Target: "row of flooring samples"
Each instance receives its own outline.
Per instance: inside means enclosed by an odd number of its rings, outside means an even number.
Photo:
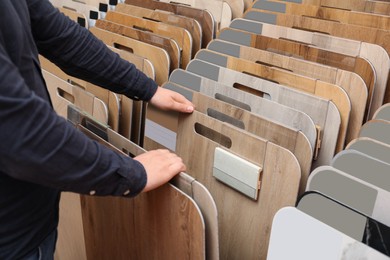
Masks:
[[[390,166],[389,140],[390,60],[390,2],[366,0],[335,1],[331,0],[240,0],[179,0],[172,3],[167,0],[128,0],[124,1],[100,0],[50,0],[61,12],[87,29],[121,57],[132,63],[161,86],[180,93],[195,104],[195,111],[189,115],[157,110],[143,102],[130,99],[66,74],[44,57],[39,57],[55,110],[86,135],[128,156],[135,156],[152,149],[166,148],[178,154],[187,166],[187,173],[182,173],[160,188],[132,199],[81,195],[64,192],[61,199],[59,235],[55,258],[60,260],[73,259],[305,259],[390,259],[390,214],[385,210],[390,197],[389,174]]]

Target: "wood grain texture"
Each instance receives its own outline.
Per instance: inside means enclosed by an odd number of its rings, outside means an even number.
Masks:
[[[97,7],[80,2],[72,1],[65,1],[65,2],[61,0],[50,0],[50,1],[55,7],[62,8],[70,9],[75,11],[84,15],[85,17],[90,18],[90,14],[91,12],[96,13],[98,19],[102,18],[98,8],[99,7]],[[94,25],[94,20],[92,19],[87,19],[89,20],[85,20],[88,22],[88,26],[90,27]]]
[[[388,30],[390,29],[390,17],[386,15],[383,15],[371,13],[359,12],[332,8],[315,5],[305,4],[301,4],[284,1],[274,0],[268,1],[269,2],[275,3],[279,6],[283,6],[284,13],[310,17],[338,22],[346,24],[351,24],[381,29]],[[256,4],[251,7],[256,9]]]
[[[331,35],[370,43],[377,44],[381,46],[389,53],[390,47],[387,40],[390,36],[390,32],[385,30],[371,28],[353,25],[349,25],[341,24],[333,22],[311,18],[284,14],[274,13],[277,19],[276,24],[285,26],[287,27],[294,28],[316,32],[320,32]],[[263,12],[269,13],[269,11],[263,11]]]
[[[170,182],[176,187],[194,199],[198,206],[202,214],[205,224],[206,251],[206,259],[215,260],[219,260],[219,248],[218,225],[218,213],[216,205],[214,200],[211,194],[207,188],[202,184],[189,175],[184,173],[180,173],[179,175],[173,178]]]
[[[375,90],[372,96],[369,118],[371,118],[375,110],[380,107],[383,103],[387,103],[388,97],[390,95],[388,90],[389,80],[388,80],[390,64],[390,60],[389,56],[384,48],[376,44],[372,44],[365,42],[358,41],[319,33],[306,31],[280,26],[265,23],[261,23],[262,30],[260,34],[276,38],[290,39],[295,41],[302,42],[339,53],[354,56],[358,56],[366,59],[371,63],[376,75],[375,84]],[[366,84],[370,85],[366,78]]]
[[[88,21],[87,17],[83,14],[63,7],[59,7],[58,9],[72,20],[76,22],[79,22],[79,20],[84,20],[85,24],[84,27],[87,28],[89,27]]]
[[[107,14],[105,19],[109,21],[130,27],[151,32],[174,40],[178,44],[181,49],[181,58],[180,67],[185,67],[188,63],[191,58],[192,52],[192,38],[190,34],[186,29],[171,25],[157,22],[122,13],[110,11]]]
[[[291,102],[291,107],[298,110],[303,111],[309,115],[315,123],[316,125],[320,127],[320,139],[322,139],[316,143],[321,145],[317,147],[321,147],[319,153],[317,160],[313,163],[313,167],[316,167],[325,164],[329,163],[329,160],[333,157],[337,141],[340,123],[340,116],[338,110],[332,102],[329,103],[329,107],[333,112],[326,115],[333,117],[327,119],[328,125],[324,124],[323,117],[319,117],[307,109],[297,108],[302,105],[304,107],[304,102],[302,99],[301,102]],[[228,63],[227,67],[240,72],[246,72],[255,75],[257,74],[256,70],[258,64],[251,62],[240,62],[240,59],[229,56],[228,59]],[[314,105],[311,102],[307,104]],[[323,138],[328,139],[325,142]],[[320,103],[314,102],[318,105]]]
[[[146,1],[142,0],[126,0],[125,3],[128,4],[142,7],[154,10],[158,9],[169,12],[179,15],[186,16],[197,20],[200,24],[202,28],[202,47],[206,47],[208,43],[215,37],[215,23],[211,13],[207,11],[180,5],[178,5],[151,0]]]
[[[202,78],[190,72],[182,71],[184,75],[177,78],[175,74],[180,71],[178,70],[171,73],[171,78],[174,83],[204,94],[208,96],[231,104],[237,106],[273,121],[291,128],[301,130],[308,139],[311,144],[315,143],[317,135],[316,128],[312,119],[308,115],[303,112],[254,95],[243,91],[226,86],[220,83]],[[191,83],[195,77],[199,80],[198,85]]]
[[[204,221],[200,211],[193,199],[175,187],[168,183],[150,192],[140,194],[133,198],[82,196],[82,209],[88,259],[106,259],[112,257],[116,259],[127,259],[131,256],[137,259],[155,259],[161,255],[166,259],[182,258],[205,259]],[[91,138],[118,152],[125,150],[136,156],[145,151],[113,131],[107,130],[109,144],[85,128],[78,126],[81,130]],[[176,178],[185,177],[183,173]],[[181,241],[176,241],[177,237]],[[141,237],[146,239],[138,239]]]
[[[83,259],[87,259],[86,254],[85,241],[83,231],[83,226],[81,218],[81,207],[79,195],[67,192],[62,194],[60,202],[60,210],[58,230],[58,238],[55,255],[56,259],[60,260]],[[53,107],[57,114],[65,118],[67,117],[67,106],[72,103],[58,95],[58,88],[61,88],[71,94],[76,93],[74,102],[101,122],[108,122],[108,114],[101,111],[94,108],[94,97],[90,94],[66,82],[52,74],[44,70],[42,70],[45,79],[53,106]]]
[[[306,62],[306,70],[303,66],[289,66],[283,65],[282,69],[287,69],[292,72],[338,85],[346,91],[348,95],[352,105],[348,130],[346,137],[347,143],[358,136],[358,132],[364,120],[364,115],[367,107],[368,91],[366,85],[358,74],[335,67],[323,66],[323,65],[311,62]],[[275,52],[273,54],[259,49],[255,50],[242,46],[241,46],[239,51],[240,55],[252,59],[255,57],[262,57],[255,61],[270,66],[276,66],[280,67],[281,62],[275,62],[283,57],[286,64],[293,62],[298,62],[305,63],[302,59],[293,55],[288,58],[281,56]],[[375,79],[373,68],[369,68],[364,72],[370,77],[366,77],[366,81],[370,84],[375,84],[371,79]],[[252,34],[248,32],[238,31],[234,29],[226,29],[225,32],[239,32],[240,34],[250,36],[253,40],[253,45],[255,45],[256,38],[260,35],[257,35],[252,38]],[[219,36],[224,40],[228,40],[232,38],[222,32]],[[330,73],[335,72],[337,75],[332,78],[332,74],[328,77],[324,76]],[[365,61],[362,65],[368,65]],[[208,48],[212,47],[212,42]],[[233,46],[233,43],[229,45]],[[329,72],[325,74],[327,70]]]
[[[142,142],[144,133],[144,123],[146,112],[145,105],[143,101],[135,101],[123,95],[120,96],[121,106],[121,110],[119,124],[119,128],[118,132],[132,141],[136,144],[142,145]],[[153,64],[148,60],[140,56],[135,55],[127,51],[117,49],[109,46],[111,50],[117,53],[124,59],[134,64],[136,68],[143,72],[147,76],[155,80],[155,72]]]
[[[129,257],[136,259],[204,259],[204,224],[196,204],[186,195],[170,185],[165,185],[158,189],[141,195],[133,199],[82,196],[83,220],[88,259],[129,259]]]
[[[381,14],[386,15],[390,15],[390,7],[389,3],[377,1],[359,0],[348,0],[344,1],[330,0],[303,0],[302,3],[306,4],[319,5],[339,9],[359,11],[363,12]]]
[[[197,9],[209,11],[212,15],[215,21],[215,30],[220,30],[220,29],[228,26],[232,18],[232,12],[229,1],[215,0],[179,0],[174,2],[176,4],[180,4],[186,6],[192,7]],[[173,1],[166,0],[160,0],[160,2],[171,3]]]
[[[124,36],[107,31],[94,27],[90,28],[90,30],[93,34],[104,42],[108,45],[121,48],[131,49],[133,53],[142,56],[151,61],[156,70],[156,82],[160,85],[167,81],[169,72],[170,65],[169,61],[169,57],[166,51],[162,49],[149,44],[144,43]]]
[[[218,120],[231,124],[267,140],[275,144],[283,147],[291,151],[297,159],[300,165],[301,171],[300,194],[305,190],[307,179],[310,173],[313,154],[313,149],[307,137],[299,130],[291,128],[241,108],[205,95],[199,92],[193,91],[191,89],[183,87],[172,82],[167,82],[163,87],[185,95],[195,105],[196,110]]]
[[[330,100],[337,106],[341,119],[340,129],[337,142],[336,151],[337,152],[341,151],[344,147],[347,133],[350,123],[350,116],[352,108],[350,100],[347,93],[339,86],[325,82],[295,74],[287,71],[258,64],[256,64],[257,69],[254,75],[266,80],[269,80],[278,84],[289,87],[293,89],[303,91],[325,99]],[[254,61],[260,60],[263,53],[249,47],[241,46],[236,46],[240,49],[238,57],[244,59]],[[224,69],[219,69],[220,73],[218,81],[220,82],[234,87],[235,84],[244,84],[240,82],[230,74],[228,71],[224,72]],[[363,115],[362,113],[358,116],[361,116],[359,122],[353,121],[351,128],[357,128],[359,129],[362,123]],[[210,42],[208,48],[216,51],[223,52],[224,46],[217,46],[214,48],[211,47],[214,42]],[[248,81],[252,86],[259,84],[259,82],[252,82],[257,79],[251,79],[249,75],[245,75]],[[233,71],[231,73],[239,77],[240,73],[238,74]],[[360,106],[360,111],[364,111],[364,107]]]
[[[251,38],[251,47],[272,52],[302,59],[322,64],[357,73],[359,75],[364,79],[368,87],[368,94],[369,92],[368,101],[369,101],[366,107],[366,114],[368,114],[368,108],[370,107],[374,92],[376,76],[374,68],[369,61],[358,56],[347,55],[334,52],[313,46],[288,40],[281,39],[277,39],[269,37],[248,32],[245,34]]]
[[[294,205],[298,190],[300,175],[299,165],[292,153],[285,149],[251,135],[195,111],[190,115],[180,115],[177,148],[177,152],[183,159],[187,166],[188,173],[204,184],[211,192],[216,202],[219,215],[220,247],[220,259],[252,259],[257,258],[264,259],[267,252],[269,236],[273,217],[277,210],[285,206]],[[253,201],[249,199],[214,179],[211,174],[213,161],[213,153],[216,147],[221,147],[253,163],[263,166],[262,181],[259,200]],[[196,133],[194,128],[196,122],[232,139],[232,146],[228,149],[215,142]]]
[[[258,91],[269,94],[270,100],[305,113],[310,116],[313,121],[320,129],[321,141],[321,146],[318,156],[313,164],[313,167],[317,167],[329,163],[335,152],[340,125],[340,114],[333,102],[316,97],[302,92],[298,92],[267,81],[256,80],[256,84],[251,84],[250,82],[251,78],[245,78],[242,74],[243,78],[235,80],[240,84]],[[214,85],[210,80],[203,79],[202,82],[202,86],[208,87]],[[225,80],[220,83],[233,89],[232,85],[227,85]]]
[[[244,0],[227,0],[226,2],[230,5],[232,12],[232,18],[237,18],[242,17],[243,13],[244,13],[245,5]]]
[[[307,138],[301,131],[289,128],[245,110],[206,96],[198,92],[193,92],[193,97],[192,102],[196,105],[196,110],[222,121],[224,119],[217,116],[212,116],[213,112],[217,111],[223,115],[243,122],[244,128],[242,129],[271,142],[285,148],[292,152],[298,160],[301,169],[300,194],[305,190],[307,180],[310,173],[313,151]]]
[[[133,28],[133,27],[123,25],[115,23],[105,20],[97,20],[95,26],[101,29],[110,31],[114,33],[120,34],[124,36],[150,44],[166,50],[169,56],[170,60],[170,70],[172,70],[180,67],[181,61],[181,50],[175,40],[145,31]]]
[[[159,10],[153,10],[132,5],[120,3],[115,7],[115,11],[131,15],[164,23],[184,28],[191,34],[192,40],[192,58],[201,47],[202,41],[202,29],[199,22],[195,19],[174,14],[166,12]]]

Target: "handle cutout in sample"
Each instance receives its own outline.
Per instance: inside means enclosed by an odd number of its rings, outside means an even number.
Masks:
[[[71,94],[60,88],[57,88],[58,94],[60,96],[73,104],[74,104],[75,100],[74,96]]]
[[[261,178],[262,168],[244,159],[227,151],[217,147],[214,153],[213,176],[214,177],[225,184],[240,192],[254,200],[257,200],[261,184]]]
[[[216,110],[211,108],[208,108],[207,111],[207,115],[218,120],[222,121],[235,126],[241,129],[245,130],[245,125],[243,121],[230,116]]]
[[[196,133],[213,141],[218,143],[223,146],[227,148],[231,148],[232,144],[232,140],[228,137],[216,131],[201,124],[197,123],[195,123],[194,128]]]
[[[121,50],[128,51],[126,52],[134,53],[134,50],[131,48],[127,46],[122,45],[118,43],[115,43],[113,44],[114,48]]]
[[[238,83],[234,83],[233,86],[233,88],[243,91],[247,93],[252,94],[256,96],[270,100],[271,100],[271,96],[267,93],[261,91],[244,85]],[[272,82],[272,80],[264,79],[264,80]]]

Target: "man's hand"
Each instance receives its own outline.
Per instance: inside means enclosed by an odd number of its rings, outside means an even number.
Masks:
[[[194,109],[194,105],[182,95],[176,92],[160,87],[159,86],[156,92],[149,102],[149,103],[158,108],[162,110],[172,110],[180,112],[191,113]]]
[[[176,155],[168,150],[164,149],[157,150],[153,150],[137,156],[133,158],[140,162],[144,167],[146,171],[147,175],[147,182],[145,187],[142,192],[146,192],[154,189],[166,183],[176,175],[181,172],[187,170],[181,158]]]

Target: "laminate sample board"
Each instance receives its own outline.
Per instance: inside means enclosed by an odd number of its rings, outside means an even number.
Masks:
[[[194,110],[192,114],[188,115],[180,114],[179,119],[179,127],[176,151],[187,166],[187,172],[208,188],[213,196],[217,205],[219,220],[220,259],[253,259],[257,258],[264,259],[267,252],[269,235],[272,219],[277,210],[285,206],[290,206],[295,203],[299,185],[300,173],[299,165],[293,154],[288,150],[247,133],[237,128],[209,117]],[[232,158],[236,161],[239,157],[245,165],[252,164],[257,165],[261,171],[260,182],[260,188],[257,201],[251,199],[213,177],[213,171],[216,175],[215,163],[217,159],[214,155],[217,151],[223,151],[228,160]],[[244,178],[245,171],[230,168]]]
[[[373,119],[377,119],[381,120],[390,121],[390,103],[386,103],[388,104],[385,104],[379,108],[378,108],[373,117]]]
[[[389,257],[362,243],[329,226],[315,218],[293,207],[285,207],[278,211],[274,218],[271,231],[267,260],[293,259],[308,260],[316,259],[317,260],[354,260],[359,258],[377,260],[384,260],[389,259]]]
[[[233,125],[246,131],[287,149],[291,151],[295,156],[300,164],[301,172],[300,193],[304,192],[309,174],[310,174],[313,151],[308,139],[301,131],[287,127],[250,112],[239,107],[234,106],[216,99],[209,97],[198,92],[192,91],[188,88],[182,87],[171,82],[167,82],[163,87],[179,93],[183,95],[195,105],[197,111],[198,111],[216,119]]]
[[[319,139],[320,137],[320,141],[317,141],[317,145],[315,151],[319,148],[323,150],[318,153],[319,154],[314,166],[319,165],[323,163],[327,163],[331,157],[333,157],[337,141],[339,128],[336,129],[336,126],[340,128],[340,117],[339,113],[333,103],[331,105],[334,109],[332,107],[333,112],[329,111],[332,115],[333,119],[327,122],[333,122],[339,125],[327,126],[333,128],[332,130],[324,130],[325,125],[318,121],[318,117],[312,119],[319,128],[320,132]],[[247,67],[242,67],[243,63],[240,64],[237,58],[230,57],[224,56],[226,57],[218,56],[217,63],[215,60],[215,55],[212,56],[208,55],[212,52],[207,53],[204,49],[198,53],[196,57],[203,60],[213,63],[216,63],[220,66],[225,66],[241,72],[243,71],[247,72],[251,70],[256,70],[259,68],[258,64],[252,63],[253,64],[248,63],[244,65]],[[250,73],[255,75],[260,74],[256,71]],[[324,142],[323,138],[329,139],[329,142]],[[241,69],[237,69],[237,66],[241,66]],[[311,112],[309,116],[315,116]],[[324,159],[319,160],[317,159],[321,157]],[[325,131],[327,132],[325,137]],[[307,111],[304,113],[308,113]]]
[[[98,28],[116,33],[137,40],[153,45],[166,50],[170,59],[170,70],[172,70],[180,67],[181,61],[181,50],[179,46],[175,40],[168,38],[155,34],[142,30],[136,29],[132,27],[119,24],[115,23],[105,20],[97,20],[95,26]]]
[[[115,131],[119,131],[120,109],[120,101],[118,95],[108,90],[76,78],[69,76],[58,67],[40,55],[40,60],[43,68],[48,72],[75,86],[80,88],[90,93],[103,102],[107,106],[108,118],[108,123]],[[57,93],[61,93],[62,89]],[[82,100],[77,102],[83,102]],[[91,109],[87,111],[92,111]]]
[[[142,7],[154,10],[161,10],[173,13],[178,15],[185,16],[195,19],[200,23],[202,30],[202,47],[206,47],[208,43],[215,37],[215,23],[214,19],[212,15],[209,11],[180,5],[151,0],[143,1],[145,0],[126,0],[125,3],[128,4]]]
[[[308,115],[303,112],[260,97],[240,90],[229,87],[215,81],[209,80],[187,71],[180,70],[176,70],[170,75],[176,80],[171,82],[179,85],[204,94],[211,97],[231,104],[242,108],[291,128],[301,130],[309,140],[310,144],[313,144],[312,140],[316,140],[316,128],[312,119]]]
[[[369,13],[373,13],[386,15],[390,15],[390,7],[389,3],[379,1],[363,0],[348,0],[344,1],[330,0],[294,0],[294,2],[306,4],[316,5],[333,8],[337,9],[348,10],[359,11]]]
[[[363,153],[369,156],[373,157],[386,163],[390,164],[390,145],[381,142],[367,137],[360,137],[350,142],[346,148],[346,149],[353,150]]]
[[[232,19],[232,11],[229,1],[217,0],[178,0],[174,2],[174,3],[202,10],[206,10],[211,13],[215,21],[215,30],[217,31],[223,28],[228,26]],[[172,1],[166,0],[160,0],[161,2],[172,3]]]
[[[332,161],[331,166],[335,168],[351,175],[364,181],[372,184],[386,191],[390,191],[390,183],[388,182],[390,178],[389,173],[390,164],[386,163],[368,155],[354,150],[346,150],[336,155]]]
[[[61,8],[65,8],[73,10],[84,15],[87,19],[88,24],[88,28],[94,26],[94,24],[96,20],[101,18],[101,14],[98,8],[98,7],[93,6],[77,1],[67,1],[65,2],[61,0],[50,0],[51,3],[56,7]]]
[[[355,25],[349,24],[345,24],[309,17],[304,17],[296,15],[273,12],[265,10],[257,11],[259,15],[268,16],[263,22],[269,22],[273,24],[282,25],[287,27],[310,31],[320,32],[327,34],[346,38],[381,45],[388,53],[390,50],[390,44],[386,41],[390,32],[386,30]]]
[[[389,74],[390,62],[389,56],[385,49],[379,45],[370,43],[363,41],[358,41],[316,32],[300,30],[287,27],[264,23],[260,23],[261,25],[255,29],[256,33],[276,38],[288,39],[306,43],[312,45],[340,53],[353,56],[359,56],[368,60],[374,68],[376,75],[375,91],[374,92],[371,103],[370,119],[376,109],[381,106],[383,102],[387,102],[389,94],[387,90],[389,82],[388,78]],[[236,26],[234,20],[230,26]]]
[[[367,122],[362,126],[359,137],[369,137],[373,139],[377,140],[386,144],[390,144],[390,122],[382,120],[375,119]]]
[[[190,34],[186,29],[171,25],[157,22],[117,12],[111,11],[107,13],[107,14],[105,19],[111,22],[120,24],[125,26],[132,27],[136,29],[147,31],[166,37],[170,38],[176,41],[181,50],[181,60],[180,67],[185,67],[191,58],[192,44],[192,38]]]
[[[323,166],[314,170],[311,174],[309,178],[306,191],[316,191],[330,197],[336,201],[388,226],[390,226],[390,218],[387,210],[387,206],[390,201],[390,192],[384,190],[370,183],[364,181],[349,174],[329,166]]]
[[[239,31],[232,29],[227,29],[221,34],[224,40],[230,40],[240,44],[246,44],[245,38],[251,37],[251,42],[248,47],[244,46],[238,47],[231,44],[216,41],[212,41],[207,48],[234,56],[255,61],[258,56],[263,56],[265,52],[256,52],[256,50],[263,50],[310,61],[334,67],[347,71],[354,72],[362,77],[369,85],[368,94],[369,92],[368,101],[361,103],[356,103],[357,99],[361,100],[357,93],[347,92],[351,97],[351,104],[354,100],[351,115],[352,133],[348,133],[348,142],[355,137],[363,122],[364,113],[368,114],[368,109],[370,105],[374,90],[375,82],[375,73],[374,69],[368,61],[359,57],[354,57],[328,51],[307,45],[279,39],[263,36],[248,32]],[[366,90],[360,90],[355,88],[354,92],[366,92]]]
[[[61,196],[58,231],[58,237],[55,256],[60,260],[73,259],[86,259],[85,242],[83,232],[83,225],[81,219],[81,206],[78,194],[63,192]],[[67,106],[73,103],[63,96],[72,97],[74,104],[81,107],[85,111],[101,122],[106,123],[108,120],[107,108],[104,103],[96,98],[91,94],[77,87],[73,86],[65,81],[46,71],[42,70],[43,75],[46,83],[53,107],[57,114],[65,118],[67,117]]]
[[[127,259],[131,255],[138,259],[148,259],[160,257],[167,259],[183,258],[198,259],[205,259],[205,228],[201,212],[194,200],[190,197],[195,193],[198,199],[212,200],[208,193],[204,195],[205,187],[198,183],[197,188],[192,189],[192,185],[195,180],[183,172],[176,177],[176,183],[192,195],[189,196],[175,187],[168,183],[150,192],[141,194],[133,198],[81,196],[82,213],[85,235],[87,254],[88,258],[95,259],[105,259],[113,257],[115,259]],[[72,123],[89,137],[119,152],[124,151],[134,156],[144,153],[143,149],[113,131],[106,126],[98,123],[88,116],[74,108],[69,108],[68,113],[68,118]],[[213,210],[213,201],[202,201],[202,206],[212,206],[204,210]],[[99,132],[99,137],[95,132]]]
[[[104,30],[94,27],[90,28],[90,30],[93,34],[104,42],[108,45],[121,49],[128,50],[140,56],[142,56],[151,61],[155,69],[156,77],[156,82],[160,85],[167,81],[169,73],[170,64],[170,60],[168,55],[165,50],[146,43],[141,42],[127,37]]]
[[[228,3],[231,8],[232,12],[232,18],[237,18],[242,17],[243,14],[245,9],[245,4],[246,4],[244,0],[227,0],[226,2]]]
[[[109,125],[120,133],[138,144],[143,131],[141,121],[144,120],[144,112],[142,108],[142,101],[134,101],[127,97],[122,95],[114,94],[103,89],[98,88],[87,82],[78,78],[72,77],[65,73],[58,67],[45,58],[40,56],[40,61],[42,68],[68,82],[80,87],[85,90],[91,91],[91,89],[95,90],[94,94],[108,105],[109,109],[108,110],[109,115],[108,119]],[[132,63],[141,71],[154,80],[154,68],[150,61],[131,53],[110,47],[109,48],[113,51],[119,54],[124,59]],[[120,112],[114,112],[118,110]]]
[[[48,87],[48,91],[53,105],[56,111],[66,111],[66,107],[70,104],[73,104],[91,115],[95,118],[102,123],[107,124],[108,120],[108,109],[105,103],[97,98],[92,94],[61,79],[53,74],[43,70],[43,76]],[[59,114],[62,116],[66,116],[67,115]]]
[[[381,29],[388,30],[390,29],[390,17],[386,15],[381,15],[370,13],[358,12],[354,11],[337,9],[333,8],[306,4],[302,4],[285,1],[280,1],[268,0],[266,1],[257,1],[252,5],[252,9],[261,9],[273,11],[273,10],[289,14],[304,16],[333,21],[345,24],[351,24]]]
[[[389,252],[388,248],[390,237],[390,228],[382,223],[378,222],[363,214],[359,213],[327,196],[317,192],[311,191],[301,197],[297,204],[298,209],[314,217],[328,225],[342,232],[358,241],[362,242],[380,252],[388,256]]]
[[[218,69],[216,66],[204,64],[194,64],[190,70],[190,66],[187,67],[188,70],[198,74],[220,82],[237,88],[241,88],[245,91],[249,85],[251,86],[256,85],[264,79],[300,92],[305,92],[310,94],[327,100],[331,100],[336,106],[340,114],[341,123],[335,152],[341,151],[344,147],[345,142],[350,122],[350,116],[352,108],[350,99],[345,91],[339,86],[325,82],[319,81],[313,78],[310,78],[287,71],[259,64],[253,65],[257,68],[254,77],[250,75],[242,75],[242,73],[223,68]],[[213,41],[209,43],[208,49],[247,60],[258,61],[257,57],[261,57],[263,53],[258,53],[257,50],[249,47],[234,45],[220,41]],[[364,108],[361,104],[361,117],[359,121],[354,123],[353,128],[360,129],[362,122],[364,112]],[[245,77],[248,81],[244,82],[237,79]],[[268,95],[272,94],[262,91]],[[229,70],[222,75],[225,70]],[[255,77],[260,77],[261,79]]]
[[[142,141],[144,137],[144,124],[146,112],[146,105],[143,101],[139,101],[133,100],[125,96],[121,95],[121,110],[119,124],[119,133],[138,145],[142,145]],[[122,50],[108,46],[111,50],[117,53],[124,59],[134,64],[136,68],[143,72],[147,76],[155,81],[155,70],[153,64],[147,59],[124,50]]]
[[[89,25],[89,23],[87,17],[83,14],[67,8],[62,7],[58,7],[59,11],[67,16],[72,20],[78,23],[79,25],[88,29]]]
[[[172,25],[184,28],[191,34],[192,40],[192,58],[201,47],[202,41],[202,29],[198,21],[192,18],[177,15],[159,10],[153,10],[132,5],[120,3],[115,7],[115,11],[138,17]]]

